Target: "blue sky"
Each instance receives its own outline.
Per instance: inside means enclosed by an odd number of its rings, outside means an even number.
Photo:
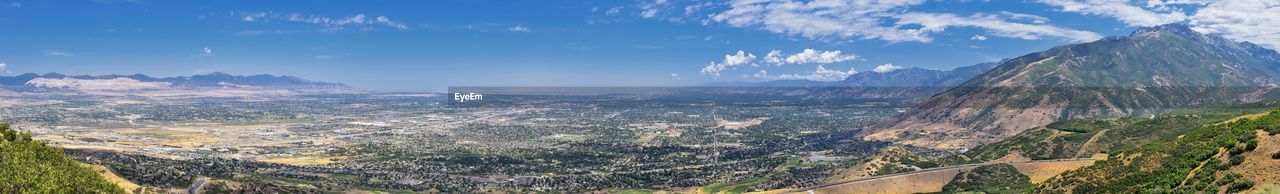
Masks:
[[[1199,31],[1276,48],[1280,39],[1280,3],[1272,0],[1195,1],[1037,0],[1031,1],[834,0],[634,1],[155,1],[151,0],[47,1],[7,1],[0,3],[0,62],[5,74],[57,72],[65,74],[146,74],[160,77],[210,73],[294,75],[314,80],[338,82],[376,90],[440,91],[449,86],[649,86],[692,85],[720,81],[762,81],[778,79],[836,80],[853,72],[885,71],[905,67],[945,69],[1018,56],[1059,45],[1089,41],[1105,36],[1126,35],[1136,27],[1175,22],[1189,23]]]

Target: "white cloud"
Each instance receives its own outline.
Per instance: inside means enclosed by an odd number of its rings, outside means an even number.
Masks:
[[[752,27],[776,33],[800,36],[812,39],[829,39],[833,38],[844,39],[880,39],[893,42],[906,41],[928,41],[929,38],[909,30],[902,30],[881,25],[884,19],[911,6],[921,4],[925,0],[881,1],[818,1],[806,2],[786,0],[778,1],[744,0],[736,0],[729,3],[731,8],[721,12],[712,14],[709,20],[724,23],[737,27]]]
[[[751,63],[756,57],[755,55],[750,53],[746,53],[740,49],[736,55],[726,55],[722,63],[728,64],[734,66]]]
[[[606,11],[605,10],[605,14],[610,15],[614,15],[620,13],[622,11],[622,7],[614,7],[610,9]]]
[[[772,50],[765,55],[759,62],[770,65],[776,66],[780,66],[788,64],[827,64],[843,62],[860,59],[857,55],[851,54],[846,54],[839,50],[824,51],[813,49],[805,49],[799,53],[784,56],[781,50]],[[719,76],[722,71],[745,65],[749,65],[753,67],[759,67],[759,63],[757,63],[757,55],[740,50],[735,54],[731,54],[725,55],[723,60],[719,61],[712,61],[701,70],[701,74],[707,74]]]
[[[670,73],[670,76],[673,78],[678,80],[681,79],[680,75],[676,73]]]
[[[784,74],[777,77],[779,79],[801,79],[817,81],[835,81],[842,80],[858,72],[851,68],[847,71],[843,71],[826,69],[823,65],[818,65],[815,71],[810,74],[806,75],[790,74]]]
[[[755,74],[754,73],[753,77],[762,78],[768,77],[768,72],[765,70],[760,70]]]
[[[362,13],[346,17],[335,18],[298,13],[255,12],[235,12],[233,14],[239,17],[241,21],[250,22],[269,22],[277,20],[284,21],[301,23],[314,24],[322,26],[321,32],[333,32],[345,30],[350,26],[361,26],[366,27],[378,25],[404,30],[410,28],[405,23],[396,21],[386,16],[369,17]]]
[[[516,26],[515,26],[508,28],[509,31],[516,32],[530,32],[531,30],[527,27],[519,25],[518,25]]]
[[[881,73],[890,72],[896,70],[901,69],[904,67],[894,65],[889,63],[885,63],[887,64],[880,65],[874,68],[873,72]]]
[[[5,69],[7,68],[7,64],[5,63],[0,63],[0,70],[8,71]]]
[[[1049,37],[1059,38],[1079,42],[1085,42],[1100,39],[1104,36],[1093,32],[1060,28],[1048,25],[1010,22],[1005,19],[1010,16],[1000,15],[978,14],[966,16],[944,13],[940,14],[930,13],[906,13],[894,17],[899,19],[895,24],[899,26],[914,25],[923,26],[915,30],[925,34],[944,31],[949,27],[972,27],[984,29],[989,34],[995,36],[1033,40]]]
[[[1227,38],[1239,41],[1249,41],[1273,49],[1280,49],[1280,1],[1270,0],[1235,0],[1233,1],[1215,1],[1200,9],[1190,17],[1190,23],[1195,30],[1207,33],[1220,34]]]
[[[1164,9],[1165,11],[1150,10],[1130,4],[1131,1],[1125,0],[1086,0],[1082,1],[1074,0],[1037,0],[1041,3],[1055,6],[1064,12],[1075,12],[1090,15],[1096,15],[1112,17],[1131,26],[1151,26],[1177,22],[1185,20],[1187,16],[1183,13],[1174,9]],[[1153,2],[1149,0],[1148,5],[1154,7],[1164,7],[1164,2],[1156,0]]]
[[[385,16],[378,16],[375,18],[375,22],[381,24],[387,25],[398,29],[406,29],[409,27],[403,23],[399,22],[393,21],[389,18]]]
[[[659,8],[664,8],[669,7],[666,0],[651,0],[653,1],[648,1],[640,3],[640,10],[641,8],[640,16],[644,18],[652,18],[656,17],[659,11]]]
[[[649,9],[641,12],[641,16],[644,18],[651,18],[655,17],[658,11],[657,9]]]
[[[200,55],[201,56],[213,56],[213,50],[212,50],[208,47],[204,47],[201,52]]]
[[[47,56],[67,57],[75,56],[72,53],[60,50],[45,50],[46,57]]]
[[[814,63],[823,64],[843,62],[858,59],[858,56],[851,54],[842,54],[842,51],[838,50],[830,51],[820,51],[813,49],[806,49],[799,53],[789,56],[782,60],[791,64],[803,64]]]
[[[1186,22],[1195,30],[1204,33],[1217,34],[1236,41],[1249,41],[1273,49],[1280,49],[1280,1],[1274,0],[1149,0],[1141,7],[1137,2],[1117,0],[1039,0],[1039,2],[1059,7],[1059,11],[1080,13],[1087,15],[1099,15],[1111,17],[1130,26],[1151,26],[1169,23]],[[1190,12],[1183,10],[1195,10]]]
[[[768,64],[777,65],[781,65],[785,63],[782,58],[782,54],[780,50],[772,50],[761,60],[765,63]]]
[[[707,21],[721,22],[735,27],[756,28],[772,32],[820,40],[841,40],[876,39],[892,42],[912,41],[917,42],[932,42],[931,34],[943,31],[948,27],[974,27],[990,31],[991,35],[1027,39],[1038,39],[1044,37],[1060,38],[1076,41],[1088,41],[1103,37],[1095,33],[1061,28],[1045,24],[1047,19],[1038,16],[1008,12],[1000,14],[976,14],[972,16],[962,17],[949,14],[910,12],[908,8],[926,3],[926,0],[895,0],[891,1],[847,0],[804,1],[794,0],[736,0],[729,3],[730,8],[721,12],[711,14]]]
[[[970,38],[972,40],[984,41],[988,39],[986,36],[980,35],[975,35]]]
[[[728,68],[732,68],[753,62],[757,57],[753,54],[747,53],[744,51],[740,50],[735,54],[729,55],[725,55],[723,60],[720,62],[712,62],[701,70],[701,74],[710,74],[718,76],[720,72]]]
[[[1007,11],[1001,11],[999,15],[1007,16],[1007,18],[1014,20],[1020,20],[1038,24],[1043,24],[1049,22],[1048,18],[1040,16],[1028,14],[1018,13]]]

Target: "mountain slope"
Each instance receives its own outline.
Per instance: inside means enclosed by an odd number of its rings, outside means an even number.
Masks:
[[[956,86],[973,77],[989,70],[1000,62],[989,62],[966,66],[947,71],[918,68],[908,68],[885,72],[863,72],[852,75],[845,79],[831,84],[826,90],[816,94],[827,98],[866,98],[899,99],[911,102],[918,102]]]
[[[0,123],[0,193],[124,193],[124,190],[109,182],[95,172],[63,154],[62,150],[46,145],[43,141],[32,140],[29,133],[20,133],[11,129],[9,123]]]
[[[1246,177],[1241,174],[1262,174],[1255,169],[1275,169],[1280,166],[1270,156],[1276,149],[1275,133],[1280,131],[1280,110],[1275,110],[1252,119],[1244,118],[1234,119],[1198,128],[1172,139],[1154,142],[1130,149],[1124,149],[1111,154],[1107,160],[1100,161],[1091,166],[1064,173],[1039,185],[1037,193],[1238,193],[1253,188],[1255,183],[1266,184],[1276,184],[1272,182],[1255,182],[1258,177]],[[1246,167],[1241,166],[1246,161],[1255,161]],[[1268,151],[1272,153],[1255,153],[1260,151]]]
[[[860,72],[852,75],[840,81],[785,80],[776,80],[761,82],[715,82],[703,85],[717,87],[938,87],[944,89],[937,92],[945,91],[946,88],[957,86],[968,80],[993,68],[1002,62],[988,62],[967,66],[960,67],[946,71],[913,67],[884,72]]]
[[[1012,59],[954,88],[925,100],[900,116],[877,125],[863,137],[868,140],[885,141],[942,149],[960,149],[1011,136],[1030,128],[1072,118],[1100,116],[1142,116],[1153,115],[1172,108],[1210,104],[1255,101],[1275,87],[1280,76],[1280,54],[1249,43],[1237,43],[1215,35],[1199,34],[1181,23],[1139,29],[1128,36],[1107,38],[1093,42],[1062,46]]]
[[[947,71],[918,68],[914,67],[885,72],[861,72],[850,76],[836,84],[840,86],[855,87],[950,87],[957,86],[968,80],[993,68],[1001,62],[989,62],[987,63],[981,63],[969,66],[960,67]]]
[[[949,165],[954,165],[987,162],[1012,154],[1019,154],[1034,160],[1066,159],[1091,157],[1100,153],[1106,154],[1143,145],[1153,142],[1170,140],[1206,125],[1221,123],[1228,120],[1280,108],[1280,101],[1268,101],[1222,106],[1211,106],[1177,110],[1151,118],[1135,118],[1131,117],[1119,118],[1075,119],[1053,123],[1045,126],[1029,129],[1017,135],[995,142],[980,145],[962,153],[946,157],[942,160]]]

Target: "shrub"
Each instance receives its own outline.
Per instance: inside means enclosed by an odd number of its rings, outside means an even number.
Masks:
[[[1236,182],[1229,187],[1227,193],[1238,193],[1245,190],[1252,188],[1254,184],[1252,181],[1246,180],[1241,180],[1243,181]]]

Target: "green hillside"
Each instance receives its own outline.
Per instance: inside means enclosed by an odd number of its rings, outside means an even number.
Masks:
[[[1121,149],[1110,155],[1107,160],[1099,161],[1091,166],[1067,172],[1040,185],[1038,189],[1041,193],[1213,193],[1224,191],[1231,193],[1253,188],[1254,182],[1245,179],[1238,173],[1227,171],[1245,160],[1244,154],[1253,151],[1258,145],[1256,131],[1261,129],[1273,134],[1280,131],[1280,109],[1255,119],[1241,119],[1231,122],[1203,126],[1172,139],[1159,141],[1128,149]]]
[[[957,174],[954,179],[943,187],[942,193],[954,193],[975,192],[999,194],[1002,193],[1021,193],[1032,190],[1034,187],[1030,182],[1029,177],[1018,172],[1014,166],[1007,164],[991,164],[982,166]]]
[[[9,123],[0,123],[0,134],[3,138],[0,142],[0,193],[125,193],[122,189],[104,179],[91,169],[80,165],[77,161],[65,156],[61,149],[49,146],[41,141],[32,140],[30,133],[21,133],[11,129]]]
[[[1147,118],[1075,119],[1053,123],[1045,126],[1031,129],[1009,138],[978,146],[962,154],[954,155],[943,159],[948,165],[984,162],[1000,158],[1013,153],[1018,153],[1035,160],[1054,159],[1083,158],[1098,153],[1112,153],[1118,150],[1130,149],[1143,144],[1172,139],[1203,126],[1218,123],[1225,120],[1253,113],[1263,112],[1280,107],[1280,102],[1271,101],[1235,105],[1215,106],[1177,110],[1157,117]]]

